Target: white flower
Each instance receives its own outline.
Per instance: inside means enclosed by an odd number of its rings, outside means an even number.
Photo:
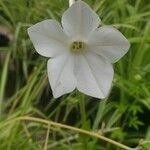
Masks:
[[[102,23],[98,16],[87,4],[80,0],[78,0],[63,14],[61,24],[62,22],[62,28],[60,24],[53,20],[46,20],[36,24],[32,26],[28,29],[28,33],[37,52],[41,55],[47,57],[52,57],[48,61],[47,67],[48,69],[48,76],[51,87],[55,98],[59,97],[64,94],[72,91],[76,88],[80,91],[88,95],[99,98],[104,98],[108,96],[112,81],[113,77],[113,68],[111,63],[118,61],[122,56],[126,54],[130,46],[128,40],[116,29],[112,27],[108,26],[98,26]]]

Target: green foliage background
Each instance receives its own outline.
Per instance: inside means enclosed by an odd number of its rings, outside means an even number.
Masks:
[[[79,128],[103,135],[120,143],[139,149],[150,150],[150,64],[150,0],[85,0],[97,13],[101,17],[103,24],[112,25],[119,29],[130,41],[131,47],[126,56],[114,65],[115,75],[113,82],[113,86],[109,97],[104,100],[100,100],[85,96],[77,91],[67,95],[65,95],[58,99],[53,99],[47,78],[46,67],[46,58],[40,56],[36,53],[32,44],[27,34],[27,28],[33,24],[43,20],[51,18],[60,21],[62,14],[68,7],[68,0],[0,0],[0,25],[8,29],[13,38],[9,44],[4,47],[0,47],[0,150],[44,150],[48,149],[57,150],[120,150],[120,148],[102,140],[71,130],[66,130],[57,126],[53,126],[43,123],[38,123],[31,119],[30,121],[19,121],[14,119],[21,116],[32,116],[46,120],[50,120]]]

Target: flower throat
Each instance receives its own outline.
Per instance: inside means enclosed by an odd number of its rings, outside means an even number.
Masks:
[[[74,41],[71,45],[71,51],[74,53],[82,53],[85,49],[85,43],[80,41]]]

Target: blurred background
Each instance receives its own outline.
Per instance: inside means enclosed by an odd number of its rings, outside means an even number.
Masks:
[[[84,96],[76,90],[70,94],[65,95],[58,99],[53,99],[47,77],[46,68],[47,59],[37,54],[27,34],[27,28],[36,23],[51,18],[60,22],[62,14],[68,7],[68,0],[0,0],[0,150],[45,150],[47,149],[58,150],[121,150],[122,149],[107,142],[102,141],[92,137],[83,135],[71,130],[65,130],[56,126],[50,126],[44,123],[38,123],[31,119],[30,121],[18,121],[14,119],[20,116],[31,116],[46,120],[50,120],[79,128],[100,134],[129,146],[145,150],[150,150],[150,0],[85,0],[94,10],[98,14],[102,20],[103,24],[112,25],[121,31],[131,43],[131,47],[128,53],[118,62],[114,64],[115,73],[112,90],[108,98],[104,100],[101,100],[86,96]],[[83,124],[82,120],[82,112],[80,111],[79,102],[82,98],[85,102],[85,120]],[[7,121],[10,119],[14,121]]]

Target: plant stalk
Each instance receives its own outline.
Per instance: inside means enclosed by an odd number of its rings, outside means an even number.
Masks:
[[[81,119],[82,128],[86,122],[86,116],[85,103],[85,98],[84,94],[80,93],[79,105],[80,109]]]
[[[69,0],[69,8],[73,3],[77,0]]]

